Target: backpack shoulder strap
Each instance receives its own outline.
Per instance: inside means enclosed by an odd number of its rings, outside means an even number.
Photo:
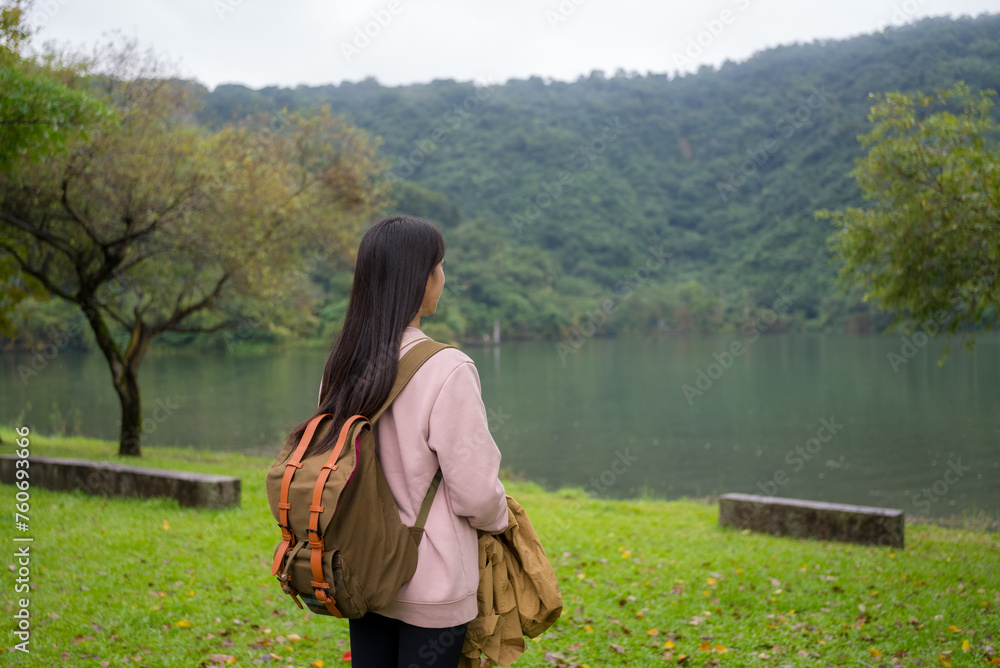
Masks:
[[[405,354],[400,361],[395,382],[385,403],[370,419],[371,425],[385,412],[418,369],[432,356],[441,350],[454,346],[427,339],[416,344]],[[440,467],[435,474],[422,502],[413,528],[418,530],[415,537],[415,542],[419,545],[424,525],[429,515],[431,506],[443,476]]]
[[[419,529],[423,528],[428,517],[431,506],[437,490],[443,477],[440,467],[437,471],[423,500],[417,517],[413,527]]]
[[[383,404],[368,421],[373,426],[379,418],[389,407],[418,369],[432,356],[441,350],[455,346],[427,339],[416,344],[403,356],[398,365],[396,379],[387,399]]]

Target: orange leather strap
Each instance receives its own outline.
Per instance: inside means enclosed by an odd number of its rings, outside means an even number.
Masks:
[[[323,492],[330,473],[338,468],[336,463],[346,444],[350,433],[356,424],[363,426],[368,423],[363,415],[354,415],[344,423],[335,446],[317,478],[310,508],[310,521],[307,533],[311,550],[310,557],[311,570],[314,580],[310,583],[314,588],[316,597],[334,616],[341,617],[341,613],[335,606],[336,601],[329,594],[330,584],[325,581],[322,569],[322,555],[325,550],[324,539],[319,530],[319,520],[324,508],[321,504]]]
[[[277,575],[289,546],[297,540],[291,530],[288,518],[288,511],[291,507],[288,498],[288,494],[291,482],[296,470],[301,468],[301,462],[305,452],[319,424],[325,416],[333,417],[331,414],[324,413],[313,417],[308,424],[291,458],[287,464],[282,482],[278,507],[279,511],[279,518],[278,525],[281,530],[283,540],[275,554],[272,566],[272,575]]]

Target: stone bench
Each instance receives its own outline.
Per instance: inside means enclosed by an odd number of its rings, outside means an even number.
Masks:
[[[176,499],[182,507],[226,508],[241,505],[241,480],[237,477],[138,467],[99,461],[30,456],[29,461],[30,486],[59,491],[82,490],[90,494],[112,497],[166,497]],[[0,455],[0,483],[15,484],[15,463],[18,458],[12,455]]]
[[[904,510],[861,506],[735,493],[719,496],[720,512],[718,525],[801,538],[811,538],[904,548]]]

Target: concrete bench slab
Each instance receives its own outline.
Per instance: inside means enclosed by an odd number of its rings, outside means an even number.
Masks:
[[[897,509],[862,506],[736,493],[719,496],[720,512],[718,525],[801,538],[812,538],[900,548],[904,548],[904,510]]]
[[[112,497],[137,497],[141,498],[166,497],[176,499],[182,507],[222,508],[239,506],[241,501],[241,480],[237,477],[131,466],[108,462],[30,456],[29,460],[30,485],[57,491],[82,490],[90,494]],[[14,485],[17,456],[0,454],[0,482]]]

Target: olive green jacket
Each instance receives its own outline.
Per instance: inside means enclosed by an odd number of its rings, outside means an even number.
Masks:
[[[509,666],[526,651],[524,637],[536,637],[550,627],[562,613],[562,600],[555,573],[538,538],[523,508],[507,494],[508,528],[500,534],[479,533],[479,558],[480,580],[477,594],[478,615],[468,626],[459,668],[479,668],[481,654],[499,666]]]

